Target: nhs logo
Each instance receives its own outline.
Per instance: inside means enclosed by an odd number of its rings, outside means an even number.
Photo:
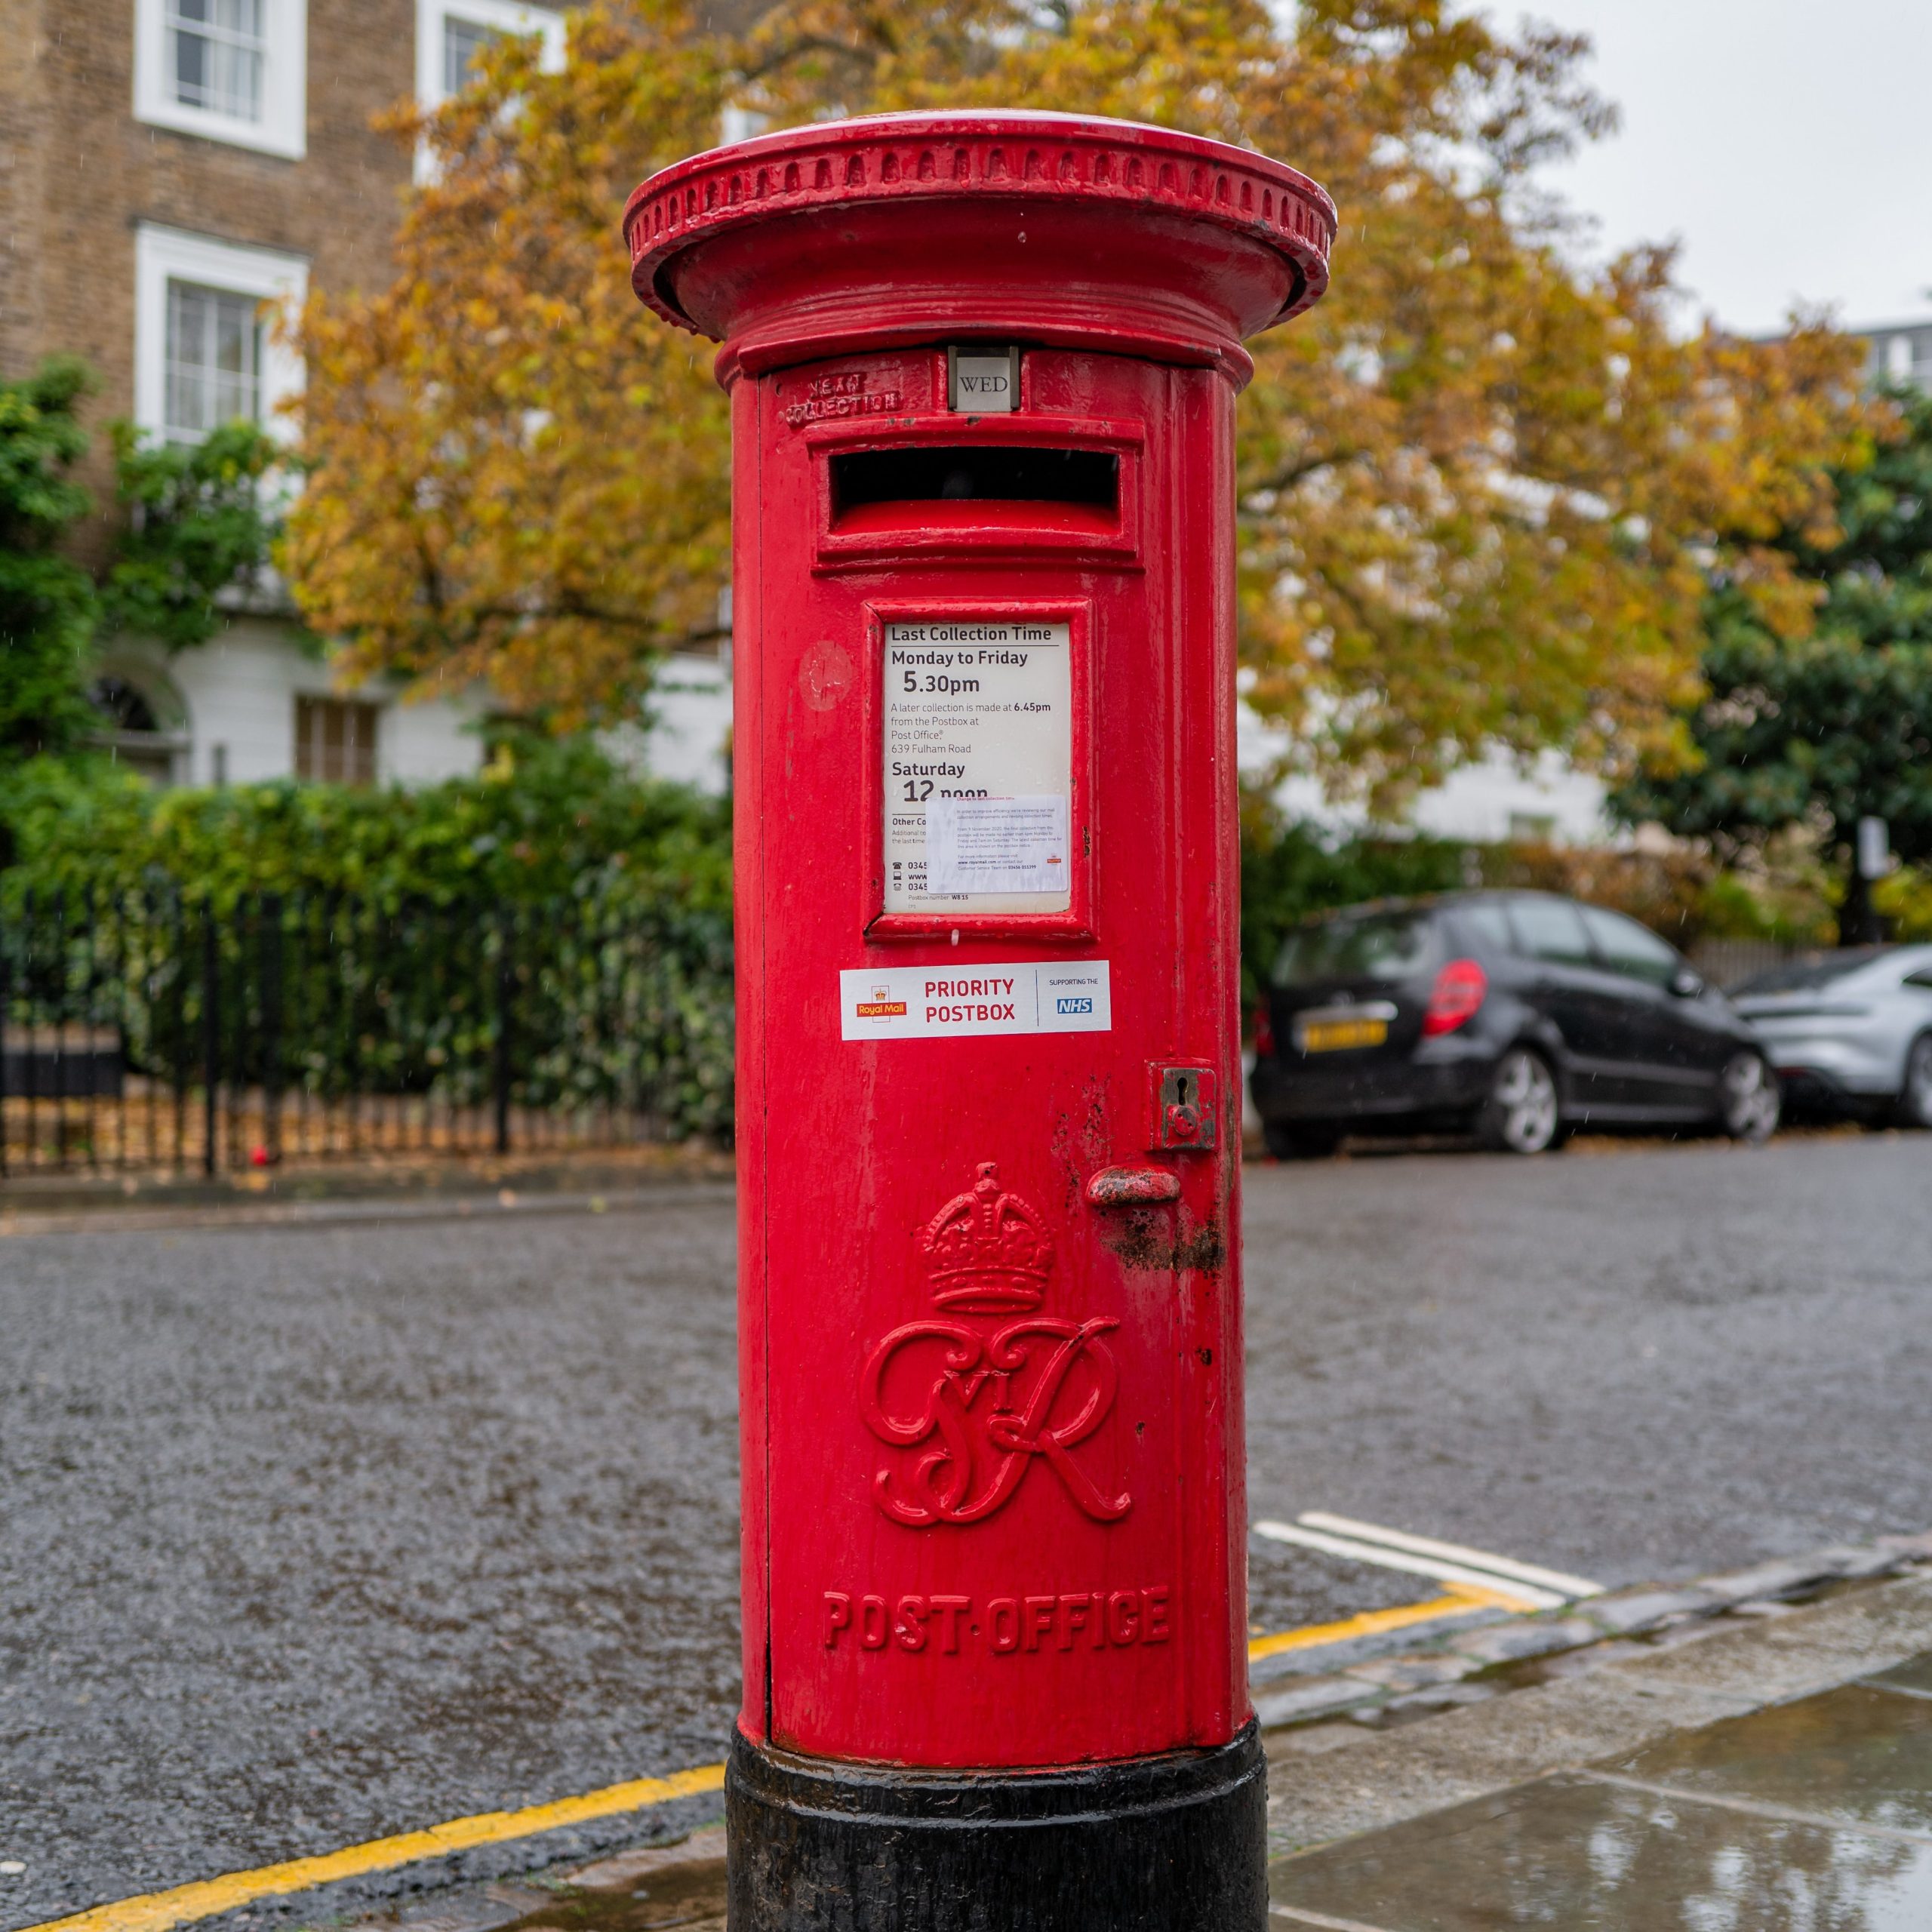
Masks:
[[[1094,1011],[1094,1001],[1091,996],[1060,996],[1057,1001],[1057,1013],[1063,1015],[1090,1015]]]

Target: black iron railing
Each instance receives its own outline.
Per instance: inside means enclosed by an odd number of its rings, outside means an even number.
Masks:
[[[728,917],[687,908],[600,900],[385,906],[348,897],[257,895],[223,906],[164,891],[19,900],[0,911],[0,1175],[80,1170],[202,1172],[389,1153],[488,1153],[706,1137],[727,1140],[731,1125],[731,958]]]

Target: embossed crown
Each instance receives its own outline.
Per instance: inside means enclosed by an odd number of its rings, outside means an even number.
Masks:
[[[1053,1263],[1053,1241],[1034,1209],[1022,1198],[1001,1189],[995,1162],[980,1163],[974,1188],[949,1201],[922,1230],[919,1239],[934,1300],[940,1306],[968,1312],[1029,1311],[1040,1306]]]

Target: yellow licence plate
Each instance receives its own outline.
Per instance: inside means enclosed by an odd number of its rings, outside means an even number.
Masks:
[[[1364,1019],[1313,1023],[1300,1029],[1300,1043],[1303,1051],[1312,1053],[1379,1046],[1386,1041],[1388,1026],[1386,1020]]]

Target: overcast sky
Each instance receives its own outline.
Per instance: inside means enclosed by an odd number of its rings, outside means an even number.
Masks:
[[[1735,330],[1769,332],[1782,325],[1794,300],[1831,305],[1847,325],[1932,318],[1932,0],[1501,0],[1480,8],[1512,27],[1524,14],[1589,34],[1595,45],[1592,82],[1623,109],[1622,129],[1570,165],[1548,171],[1547,184],[1599,218],[1604,250],[1639,239],[1681,240],[1680,275],[1700,306]]]

